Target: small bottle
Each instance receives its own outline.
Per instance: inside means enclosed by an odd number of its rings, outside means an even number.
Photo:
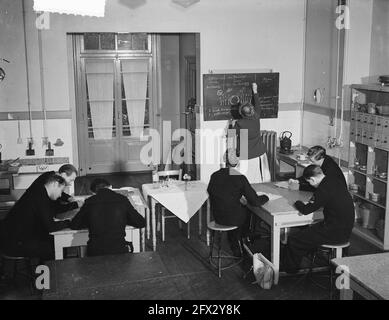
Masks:
[[[153,183],[158,183],[159,180],[157,167],[152,164],[153,165],[151,165],[153,169],[152,172],[152,179]]]

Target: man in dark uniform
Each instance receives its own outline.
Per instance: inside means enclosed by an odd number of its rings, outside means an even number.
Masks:
[[[348,241],[354,225],[354,206],[352,198],[344,182],[340,179],[325,176],[321,168],[316,165],[311,165],[304,169],[303,177],[316,189],[313,197],[309,203],[305,204],[300,201],[295,202],[295,206],[301,214],[308,215],[323,207],[324,220],[307,228],[289,236],[288,244],[284,253],[282,263],[286,272],[293,272],[297,271],[305,254],[323,244],[340,244]]]
[[[241,248],[240,243],[242,237],[246,236],[249,228],[250,214],[244,204],[245,200],[253,206],[260,206],[266,203],[270,199],[266,196],[258,196],[256,192],[249,183],[246,177],[234,169],[238,164],[239,160],[234,149],[229,149],[225,156],[226,168],[222,168],[218,171],[212,174],[208,187],[208,191],[211,203],[211,209],[216,223],[221,225],[230,226],[236,226],[240,228],[228,233],[228,237],[232,252],[236,256],[241,256]],[[242,200],[242,196],[246,199]]]
[[[80,200],[76,201],[69,195],[67,193],[63,192],[60,198],[53,202],[52,204],[55,214],[62,213],[73,210],[79,208],[83,205],[83,201]],[[77,170],[74,166],[70,164],[65,165],[61,166],[57,174],[62,177],[65,181],[67,186],[74,182],[77,176]],[[37,188],[39,189],[45,182],[49,176],[56,174],[54,170],[49,172],[46,172],[40,175],[31,185],[27,190],[27,192],[31,192],[33,190]]]
[[[91,190],[95,195],[87,199],[84,205],[76,216],[72,220],[70,227],[75,230],[89,228],[89,238],[87,250],[88,256],[93,256],[128,253],[129,252],[125,238],[125,232],[126,224],[138,228],[145,228],[145,220],[134,208],[126,197],[111,190],[112,186],[105,179],[95,179],[91,185]]]
[[[326,177],[335,178],[341,180],[347,188],[347,184],[345,178],[345,177],[341,169],[335,161],[331,157],[326,154],[326,149],[321,146],[314,146],[308,150],[307,155],[310,160],[312,164],[320,166],[323,172]],[[315,188],[310,185],[303,176],[298,179],[298,181],[289,181],[293,184],[299,184],[299,190],[306,191],[310,191],[314,192]]]
[[[54,248],[53,237],[49,234],[69,227],[70,221],[61,221],[55,222],[53,218],[54,214],[53,211],[52,202],[57,200],[61,195],[66,185],[65,181],[61,176],[55,175],[49,175],[43,183],[43,185],[36,186],[34,189],[24,193],[22,197],[18,200],[3,222],[3,249],[6,254],[12,256],[22,256],[26,257],[39,258],[43,261],[54,259]]]

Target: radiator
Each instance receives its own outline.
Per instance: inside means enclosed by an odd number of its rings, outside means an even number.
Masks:
[[[276,164],[277,156],[276,158],[277,146],[277,133],[274,131],[261,131],[261,137],[264,144],[266,148],[266,151],[268,159],[271,178],[271,182],[276,180]]]

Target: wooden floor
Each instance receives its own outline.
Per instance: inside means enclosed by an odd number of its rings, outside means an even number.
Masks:
[[[314,284],[310,279],[303,275],[298,275],[290,277],[282,277],[278,286],[274,287],[270,290],[263,290],[257,285],[251,283],[255,280],[251,271],[246,278],[242,277],[250,268],[251,262],[248,258],[239,266],[223,271],[222,278],[218,278],[216,271],[208,264],[208,248],[205,243],[205,236],[199,237],[195,223],[193,224],[192,239],[186,239],[186,231],[179,229],[176,219],[169,219],[167,223],[166,242],[162,244],[159,239],[157,249],[167,271],[176,277],[158,278],[141,281],[126,298],[132,300],[166,300],[178,300],[182,299],[189,300],[261,300],[265,299],[278,300],[296,299],[305,300],[317,300],[328,299],[328,291]],[[3,281],[0,285],[0,299],[41,299],[41,295],[31,295],[28,286],[23,279],[17,279],[16,283],[7,283]],[[377,252],[375,248],[358,238],[352,237],[350,255],[356,255]],[[319,274],[314,276],[315,281],[326,287],[328,279]],[[265,240],[260,240],[260,246],[266,251],[269,243]],[[116,295],[112,293],[111,295],[99,296],[98,299],[114,299]],[[147,242],[147,250],[151,251],[151,243]],[[147,270],[147,262],[143,267]],[[124,286],[121,290],[125,290]]]

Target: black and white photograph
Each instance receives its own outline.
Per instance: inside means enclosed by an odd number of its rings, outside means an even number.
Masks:
[[[0,301],[25,300],[125,300],[146,319],[201,318],[246,319],[255,308],[256,300],[389,300],[389,0],[0,0]]]

